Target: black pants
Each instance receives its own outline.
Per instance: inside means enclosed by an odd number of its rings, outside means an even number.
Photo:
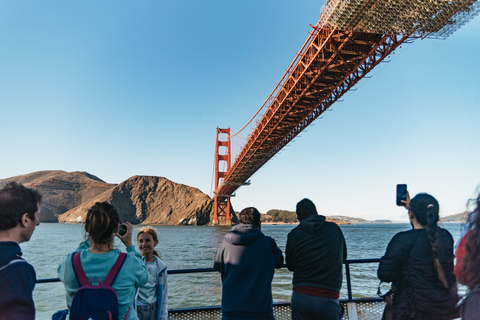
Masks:
[[[340,320],[342,317],[342,310],[338,299],[330,299],[311,296],[293,291],[291,300],[292,320]]]

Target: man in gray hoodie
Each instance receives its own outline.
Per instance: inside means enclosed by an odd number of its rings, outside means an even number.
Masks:
[[[341,229],[334,223],[325,221],[325,216],[318,215],[316,208],[312,201],[308,199],[304,199],[297,203],[296,212],[300,224],[289,233],[286,246],[286,261],[288,269],[293,272],[293,289],[291,301],[292,315],[292,320],[339,320],[342,316],[342,311],[338,300],[342,282],[342,270],[347,254],[345,240]]]
[[[275,268],[283,267],[283,254],[271,237],[264,235],[261,229],[260,214],[256,208],[250,207],[240,211],[239,218],[240,224],[232,228],[230,232],[226,234],[217,252],[214,263],[214,268],[220,271],[222,280],[222,320],[246,319],[259,320],[274,320],[271,286]]]

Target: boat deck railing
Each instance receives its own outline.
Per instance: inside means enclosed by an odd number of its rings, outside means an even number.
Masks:
[[[385,305],[384,301],[380,297],[358,298],[353,298],[350,268],[350,264],[357,264],[378,263],[381,259],[354,259],[345,261],[345,271],[347,291],[348,298],[339,300],[344,309],[343,320],[372,320],[381,319]],[[208,306],[205,307],[169,309],[168,320],[217,320],[221,319],[221,306]],[[276,302],[274,305],[274,315],[276,320],[291,320],[291,313],[290,302]],[[196,269],[190,269],[168,270],[168,275],[214,272],[219,272],[212,268],[198,268]],[[49,279],[42,279],[36,280],[39,284],[43,283],[60,282],[59,278],[51,278]]]

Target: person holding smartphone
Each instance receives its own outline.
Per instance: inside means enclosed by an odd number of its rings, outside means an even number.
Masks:
[[[439,218],[439,204],[433,196],[425,193],[417,194],[412,200],[406,190],[406,198],[400,202],[407,210],[412,229],[407,231],[397,233],[392,239],[388,245],[385,255],[381,258],[378,269],[378,278],[383,282],[393,282],[392,287],[394,291],[393,300],[393,319],[428,319],[443,320],[458,318],[458,309],[456,305],[458,300],[456,280],[453,272],[454,262],[454,242],[450,233],[437,225]]]
[[[97,202],[88,210],[84,225],[84,228],[88,235],[87,240],[82,242],[74,252],[68,254],[57,270],[59,278],[65,285],[67,305],[71,312],[72,301],[80,285],[74,267],[72,257],[76,252],[80,252],[80,262],[87,279],[104,282],[107,275],[117,260],[121,251],[114,248],[114,237],[118,237],[126,247],[126,256],[111,286],[115,291],[118,301],[118,311],[120,319],[133,320],[139,320],[133,305],[136,289],[148,282],[148,275],[140,254],[132,243],[132,225],[128,222],[121,224],[119,214],[114,206],[106,202]],[[123,225],[123,230],[121,235],[118,228]]]

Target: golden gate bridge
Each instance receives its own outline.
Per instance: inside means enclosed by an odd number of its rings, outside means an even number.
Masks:
[[[273,91],[249,122],[235,134],[229,129],[217,128],[214,175],[214,195],[215,205],[214,224],[231,224],[231,206],[230,199],[240,186],[249,184],[248,179],[269,160],[374,68],[402,44],[409,43],[418,38],[446,38],[474,17],[480,12],[480,4],[478,0],[331,0],[326,2],[321,11],[320,18],[297,55]]]

